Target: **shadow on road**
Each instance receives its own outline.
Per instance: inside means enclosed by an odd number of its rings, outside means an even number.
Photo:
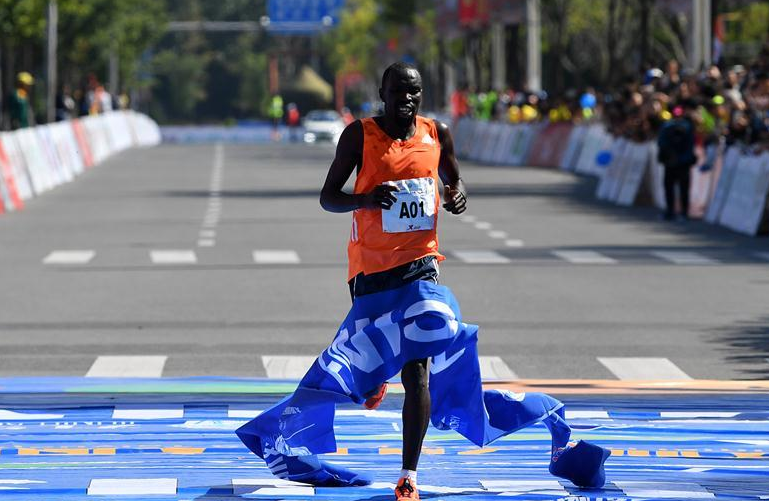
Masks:
[[[730,362],[743,367],[749,365],[750,369],[737,369],[742,371],[742,379],[769,379],[769,364],[767,360],[769,356],[769,315],[756,320],[738,322],[732,325],[712,329],[713,335],[711,341],[721,346],[720,350],[726,353],[725,359]]]

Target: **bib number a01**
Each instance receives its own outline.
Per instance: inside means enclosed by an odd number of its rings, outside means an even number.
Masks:
[[[382,217],[383,233],[398,233],[427,230],[432,230],[435,225],[435,184],[434,179],[429,177],[394,181],[386,183],[399,189],[392,194],[397,198],[389,210],[382,210]]]

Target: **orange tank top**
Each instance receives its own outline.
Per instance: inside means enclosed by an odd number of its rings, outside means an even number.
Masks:
[[[370,274],[383,271],[432,255],[440,261],[446,259],[438,252],[437,222],[440,203],[438,170],[440,155],[440,147],[435,122],[417,115],[415,135],[406,141],[392,139],[381,129],[373,118],[362,119],[363,135],[362,163],[358,172],[354,188],[354,194],[368,193],[379,184],[394,184],[398,190],[397,201],[389,210],[375,209],[358,209],[353,212],[352,230],[348,250],[348,281],[359,273]]]

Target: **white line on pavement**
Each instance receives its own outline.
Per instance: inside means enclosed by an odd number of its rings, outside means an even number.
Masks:
[[[701,265],[718,264],[717,260],[706,257],[696,252],[682,251],[656,251],[651,253],[657,257],[675,264],[686,265]]]
[[[213,247],[215,244],[215,240],[211,239],[199,239],[197,243],[198,248],[199,247]]]
[[[649,357],[598,357],[599,362],[602,364],[620,380],[689,380],[692,378],[688,375],[667,358]]]
[[[497,252],[489,250],[463,250],[459,251],[453,251],[452,254],[463,262],[477,264],[486,264],[509,263],[510,259]]]
[[[499,380],[514,380],[519,378],[499,356],[478,356],[482,381],[494,379]]]
[[[594,251],[589,251],[571,250],[573,251],[564,250],[562,251],[553,251],[552,253],[557,257],[573,264],[615,264],[617,261],[609,257]]]
[[[492,225],[491,223],[487,222],[479,221],[481,222],[476,222],[474,226],[478,229],[481,230],[487,230],[491,229]]]
[[[509,247],[513,247],[518,248],[525,246],[523,240],[517,239],[509,239],[505,241],[505,245]]]
[[[199,235],[200,238],[215,238],[216,236],[216,231],[214,230],[200,230]]]
[[[148,478],[144,479],[130,478],[131,479],[122,478],[120,479],[92,479],[87,490],[87,495],[175,495],[177,492],[177,478]]]
[[[507,233],[503,231],[499,230],[493,230],[488,233],[489,237],[493,238],[494,239],[503,239],[507,238]]]
[[[174,407],[158,408],[117,407],[115,407],[113,411],[112,419],[122,420],[165,419],[180,419],[184,417],[184,409],[182,405]]]
[[[703,486],[694,483],[674,482],[660,482],[638,481],[615,480],[613,483],[624,492],[626,496],[632,498],[655,499],[714,499],[716,495],[706,490]]]
[[[197,258],[195,252],[191,250],[150,250],[150,257],[153,264],[193,264],[197,262]]]
[[[473,223],[478,219],[474,216],[468,215],[463,215],[459,217],[461,221],[467,223]]]
[[[161,377],[163,369],[168,357],[166,356],[98,356],[86,374],[86,377]]]
[[[294,250],[255,250],[253,253],[253,259],[256,264],[297,264],[301,262],[299,256]]]
[[[265,355],[261,357],[268,378],[279,379],[301,379],[313,364],[317,357],[309,356],[275,356]]]
[[[43,264],[86,264],[92,260],[95,255],[95,251],[91,250],[54,250],[43,259]]]

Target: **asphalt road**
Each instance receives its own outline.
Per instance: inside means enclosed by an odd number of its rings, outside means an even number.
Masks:
[[[170,145],[124,152],[72,182],[29,202],[24,211],[0,217],[0,376],[98,375],[98,356],[157,357],[134,360],[163,376],[227,375],[266,376],[264,356],[312,357],[329,342],[350,305],[346,283],[346,244],[350,229],[350,215],[325,213],[318,204],[318,193],[334,151],[326,145]],[[451,287],[461,303],[465,321],[481,325],[480,355],[498,358],[516,377],[530,379],[639,379],[769,379],[769,259],[767,238],[748,238],[702,223],[665,223],[649,208],[623,209],[593,201],[593,181],[552,170],[481,166],[462,162],[461,169],[470,191],[468,217],[440,216],[441,247],[448,257],[441,267],[441,282]]]

